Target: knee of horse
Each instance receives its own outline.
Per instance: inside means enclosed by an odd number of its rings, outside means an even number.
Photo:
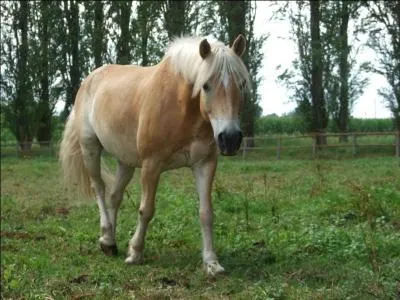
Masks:
[[[150,222],[154,215],[154,207],[140,207],[139,209],[139,213],[141,220],[147,223]]]
[[[91,179],[91,187],[93,191],[97,194],[104,196],[105,192],[105,184],[101,177],[97,176],[93,176]]]
[[[114,207],[118,206],[121,201],[123,197],[123,193],[119,191],[113,191],[110,196],[111,203],[113,207]]]

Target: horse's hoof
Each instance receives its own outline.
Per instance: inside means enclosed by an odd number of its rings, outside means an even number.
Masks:
[[[212,277],[216,276],[225,272],[225,269],[217,262],[219,261],[212,261],[208,262],[205,262],[204,264],[205,270],[208,276],[212,276]]]
[[[140,252],[136,252],[133,254],[129,254],[129,256],[125,259],[125,263],[130,264],[139,264],[143,263],[143,257],[141,253]]]
[[[106,256],[117,256],[118,252],[118,250],[116,244],[110,245],[105,245],[107,244],[100,243],[100,245],[101,249]]]

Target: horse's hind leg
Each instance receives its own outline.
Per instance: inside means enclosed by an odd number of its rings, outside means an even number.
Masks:
[[[108,210],[108,213],[110,220],[113,232],[112,233],[115,241],[118,210],[123,199],[123,195],[126,187],[130,181],[132,177],[134,172],[134,168],[123,164],[123,163],[119,162],[118,167],[115,178],[115,182],[112,188],[110,199],[110,206]],[[105,245],[101,248],[106,252],[106,246]],[[111,252],[116,251],[116,247],[115,249],[109,249]]]
[[[141,201],[139,211],[139,218],[136,230],[134,235],[130,241],[128,252],[128,256],[125,261],[126,263],[133,264],[137,264],[142,262],[142,253],[143,253],[145,237],[148,225],[154,215],[156,190],[159,180],[161,172],[159,168],[159,164],[153,161],[145,161],[142,165],[141,180],[142,190]]]
[[[100,215],[101,236],[99,240],[102,250],[108,255],[116,255],[115,239],[113,235],[113,231],[109,216],[106,209],[105,200],[105,185],[103,180],[101,176],[101,169],[100,162],[102,147],[97,138],[93,137],[91,138],[85,138],[81,145],[82,147],[83,158],[90,175],[92,186],[95,192]],[[111,252],[107,252],[108,248],[113,250]]]

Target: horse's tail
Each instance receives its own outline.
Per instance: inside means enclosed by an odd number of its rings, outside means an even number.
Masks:
[[[76,117],[73,109],[66,123],[60,146],[59,158],[64,179],[64,181],[69,187],[76,186],[81,195],[88,198],[94,195],[91,185],[89,171],[84,164],[82,150],[79,141],[79,135],[76,128]]]

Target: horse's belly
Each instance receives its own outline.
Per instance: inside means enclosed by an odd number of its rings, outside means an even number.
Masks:
[[[135,139],[131,138],[128,140],[114,138],[102,139],[99,137],[101,143],[105,151],[112,155],[120,161],[125,164],[134,167],[140,167],[138,153]]]

